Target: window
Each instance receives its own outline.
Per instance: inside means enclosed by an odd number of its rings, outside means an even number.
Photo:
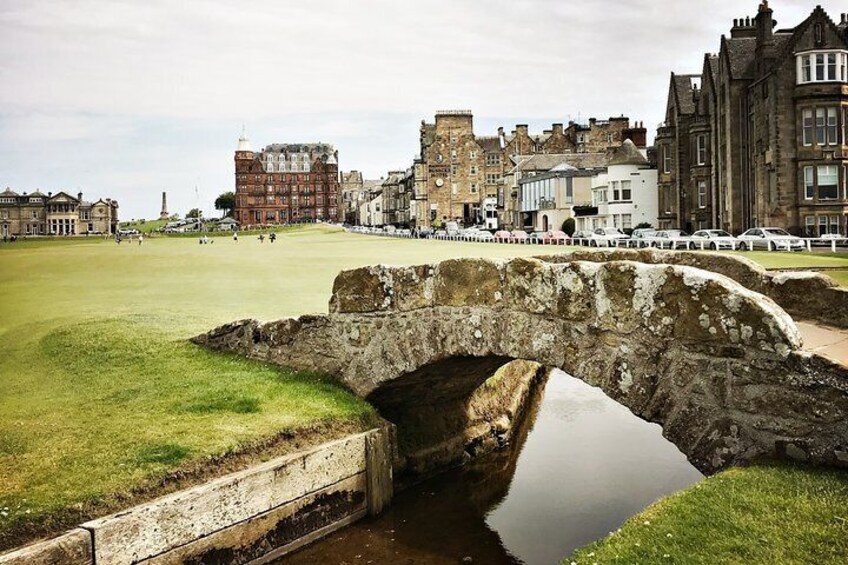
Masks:
[[[631,180],[622,180],[621,183],[621,199],[624,201],[629,201],[632,199],[631,186]]]
[[[486,173],[485,178],[486,185],[487,184],[496,184],[499,179],[499,175],[496,173]]]
[[[813,143],[813,109],[805,109],[802,113],[802,132],[803,130],[802,140],[804,146],[811,146]]]
[[[477,167],[476,165],[472,165],[470,168],[470,174],[473,175],[477,175]]]
[[[470,187],[470,191],[473,195],[474,194],[478,193],[478,184],[476,183],[471,183]]]
[[[707,202],[707,184],[705,180],[698,180],[698,208],[706,208]]]
[[[610,181],[609,185],[612,195],[612,201],[614,202],[620,200],[620,190],[619,181]]]
[[[800,54],[797,57],[797,83],[801,84],[813,82],[836,81],[845,82],[848,77],[848,53],[841,51],[820,51]]]
[[[470,158],[472,159],[476,159],[477,157],[477,152],[475,151],[470,151]]]
[[[671,173],[672,167],[672,151],[670,145],[665,145],[663,148],[663,153],[664,157],[663,162],[663,173]]]
[[[812,200],[814,197],[815,188],[814,183],[813,166],[808,166],[804,168],[804,175],[805,195],[805,199]]]
[[[261,222],[261,211],[258,211],[258,210],[254,212],[255,221],[257,222]]]
[[[702,165],[706,164],[706,134],[700,134],[696,136],[696,161],[698,165]]]
[[[457,166],[455,165],[451,165],[451,175],[453,175],[453,176],[457,175]]]
[[[816,133],[816,143],[819,145],[825,145],[826,138],[825,129],[825,108],[817,108],[816,111],[815,125]]]
[[[630,214],[622,214],[621,217],[621,222],[620,227],[623,229],[630,229],[632,226],[632,215]]]
[[[815,216],[805,216],[805,234],[807,237],[811,237],[815,236],[815,220],[816,222]]]
[[[38,219],[38,213],[36,210],[32,210],[31,213],[31,218],[34,219]]]
[[[834,107],[829,107],[826,109],[827,117],[827,141],[828,145],[836,145],[839,143],[838,136],[838,108]]]
[[[818,196],[819,200],[830,199],[838,199],[838,168],[833,165],[826,165],[824,166],[818,166],[817,174]]]
[[[9,218],[8,210],[3,210],[1,211],[0,212],[0,218],[4,219],[5,220]]]
[[[500,154],[486,154],[486,165],[490,166],[499,165],[501,162],[501,158]]]

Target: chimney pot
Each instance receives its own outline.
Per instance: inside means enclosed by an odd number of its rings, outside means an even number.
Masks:
[[[738,21],[739,20],[735,19],[733,21],[733,27],[738,27]]]

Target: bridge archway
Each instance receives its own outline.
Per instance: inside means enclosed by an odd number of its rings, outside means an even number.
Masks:
[[[309,316],[264,324],[248,320],[224,326],[197,338],[200,343],[296,368],[329,372],[356,393],[390,412],[406,405],[437,406],[466,400],[501,365],[515,358],[561,369],[600,389],[643,419],[660,424],[666,437],[705,473],[760,456],[787,457],[848,466],[848,375],[844,368],[803,352],[795,323],[774,302],[720,275],[686,266],[651,265],[626,261],[551,263],[530,258],[507,261],[459,260],[408,268],[371,267],[342,272],[335,281],[329,316]]]

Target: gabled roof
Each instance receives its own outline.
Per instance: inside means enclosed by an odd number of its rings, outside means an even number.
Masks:
[[[731,79],[740,79],[753,78],[753,66],[756,47],[756,38],[747,37],[733,38],[727,38],[722,35],[722,51],[726,57]]]
[[[64,192],[65,191],[61,191],[50,197],[50,201],[56,200],[63,196],[64,197],[75,202],[79,202],[79,199]],[[34,193],[30,196],[38,195],[45,196],[40,193]]]
[[[14,192],[8,187],[6,187],[6,188],[1,194],[0,192],[0,196],[11,197],[15,197],[19,196],[18,194]]]
[[[677,109],[680,114],[692,114],[695,110],[694,91],[692,83],[694,79],[700,79],[702,75],[696,74],[686,74],[680,75],[672,73],[672,86]]]
[[[511,157],[516,164],[510,172],[523,171],[549,171],[555,167],[564,164],[572,166],[579,169],[602,168],[607,166],[608,158],[606,153],[567,153],[563,154],[539,154],[522,156],[520,155]]]
[[[498,152],[501,150],[500,144],[500,140],[498,136],[479,136],[475,138],[478,144],[484,151],[489,153]]]
[[[609,162],[609,166],[622,165],[632,165],[643,166],[648,165],[648,161],[642,154],[630,139],[626,139],[620,147],[616,148]]]
[[[791,31],[789,30],[783,33],[776,34],[775,38],[780,37],[780,40],[775,42],[775,48],[778,60],[780,60],[792,54],[796,44],[814,21],[821,21],[830,27],[834,36],[842,39],[843,45],[847,43],[839,27],[820,6],[816,6],[809,16]]]

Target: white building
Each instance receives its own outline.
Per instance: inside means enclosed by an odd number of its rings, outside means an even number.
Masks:
[[[581,214],[577,219],[577,230],[590,230],[600,227],[617,227],[623,230],[634,228],[638,225],[644,223],[657,227],[658,208],[657,170],[651,167],[642,152],[628,139],[617,149],[610,160],[606,173],[600,174],[593,178],[592,187],[592,206],[585,215]]]
[[[590,204],[592,179],[599,171],[594,169],[582,170],[563,162],[547,172],[521,179],[518,183],[520,191],[519,205],[522,218],[522,227],[526,230],[541,231],[560,230],[565,220],[574,217],[573,207]]]
[[[375,227],[382,227],[384,224],[384,215],[383,211],[384,205],[383,191],[381,187],[368,193],[362,202],[359,207],[359,215],[360,225]]]

